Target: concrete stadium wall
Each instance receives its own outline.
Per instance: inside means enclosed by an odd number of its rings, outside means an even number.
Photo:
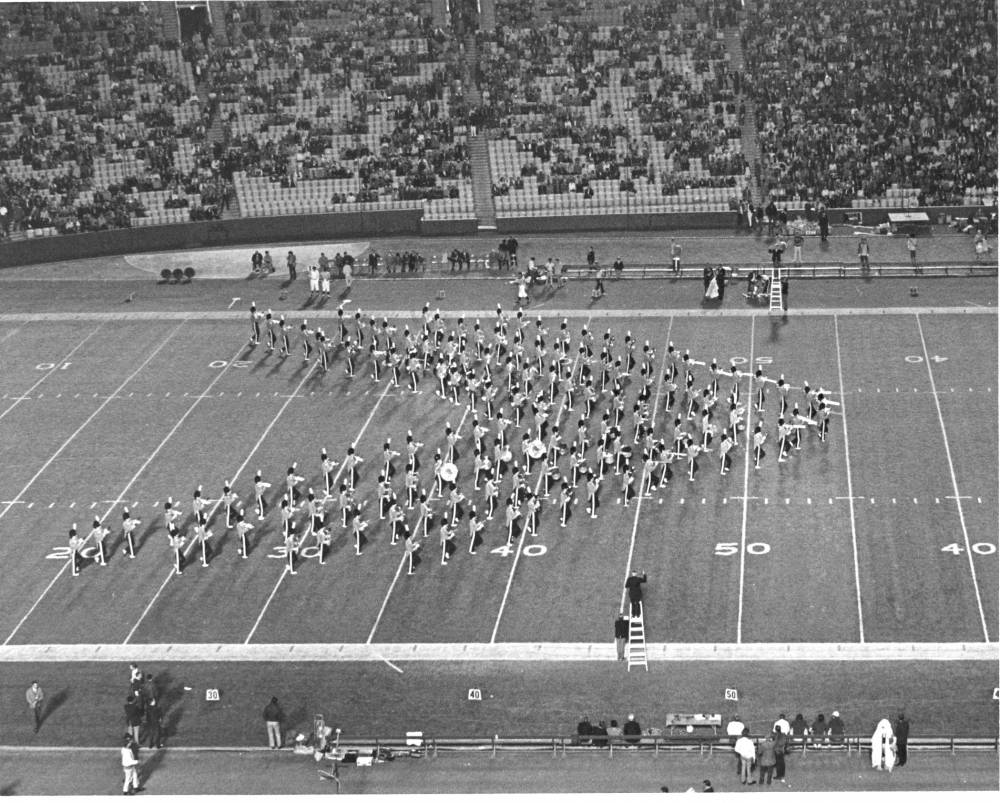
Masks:
[[[0,268],[11,267],[122,254],[209,248],[231,245],[254,245],[267,242],[302,242],[400,236],[450,236],[466,238],[478,234],[477,220],[421,220],[421,209],[410,210],[240,218],[57,236],[0,243]],[[728,229],[733,227],[734,212],[703,213],[530,216],[498,219],[496,234],[522,234],[583,231],[669,231],[684,229]],[[865,224],[873,223],[891,211],[924,211],[935,224],[943,214],[963,218],[977,211],[977,207],[927,207],[918,209],[830,209],[831,224],[841,224],[844,213],[864,212]],[[792,207],[788,210],[792,216],[803,211]]]
[[[334,240],[421,234],[421,213],[419,209],[382,212],[302,215],[244,218],[114,230],[3,242],[0,246],[0,268],[121,254],[208,248],[230,245],[252,245],[266,242]]]

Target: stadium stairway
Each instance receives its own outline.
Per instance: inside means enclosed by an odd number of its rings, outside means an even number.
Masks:
[[[171,41],[179,42],[181,37],[180,26],[175,3],[166,2],[152,4],[152,6],[159,14],[161,21],[161,28],[164,39]]]
[[[217,42],[221,44],[228,44],[228,37],[226,28],[225,11],[224,3],[217,0],[211,0],[208,4],[209,8],[213,34]]]
[[[480,29],[487,32],[491,32],[495,30],[497,25],[495,0],[480,0]]]
[[[482,104],[482,94],[478,87],[476,79],[478,72],[478,47],[474,34],[467,34],[463,40],[463,77],[462,81],[463,95],[463,100],[468,108],[475,108]]]
[[[742,91],[742,82],[736,101],[738,109],[742,104],[746,110],[741,128],[742,151],[751,167],[750,184],[751,197],[755,201],[762,198],[758,167],[760,155],[753,103],[748,102]],[[742,44],[740,27],[729,27],[724,32],[727,53],[730,57],[730,68],[742,76],[746,75],[744,54]]]
[[[497,223],[495,207],[492,194],[492,179],[489,158],[487,134],[479,133],[474,137],[469,138],[469,152],[472,174],[474,210],[479,222],[479,230],[495,230]]]

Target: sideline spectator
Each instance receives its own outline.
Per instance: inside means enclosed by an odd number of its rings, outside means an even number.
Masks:
[[[136,694],[129,694],[124,707],[126,722],[126,728],[133,741],[138,743],[140,736],[140,730],[143,720],[143,710],[141,700]]]
[[[776,755],[776,745],[772,734],[768,734],[762,742],[758,745],[757,752],[757,759],[759,770],[759,776],[758,780],[761,785],[771,785],[775,767],[777,762]]]
[[[272,749],[280,749],[282,745],[282,727],[285,717],[284,713],[278,701],[277,697],[272,697],[270,701],[265,707],[263,711],[263,715],[266,725],[269,747]]]
[[[139,765],[138,752],[138,745],[131,735],[126,734],[120,752],[122,769],[124,774],[123,794],[131,795],[144,789],[140,785],[138,770]]]
[[[749,736],[749,728],[744,728],[743,732],[736,742],[733,748],[740,760],[740,780],[743,785],[754,785],[756,782],[751,778],[752,764],[756,756],[756,749],[753,741]]]
[[[34,680],[26,692],[26,699],[29,709],[32,714],[34,725],[34,733],[38,732],[43,719],[43,708],[44,692],[38,681]]]
[[[581,745],[588,745],[592,744],[590,737],[593,731],[593,727],[587,715],[584,715],[577,726],[578,743]]]
[[[640,724],[635,720],[635,715],[630,713],[623,728],[623,735],[628,746],[633,747],[638,747],[641,737],[642,732]]]
[[[811,744],[815,747],[824,747],[829,745],[829,727],[826,721],[823,713],[818,713],[809,730],[811,737]]]
[[[730,744],[735,747],[737,741],[743,734],[746,729],[746,725],[741,720],[739,715],[735,714],[726,727],[726,733],[729,738]],[[737,753],[737,761],[736,766],[738,778],[740,776],[741,770],[741,756]]]
[[[833,711],[828,726],[829,741],[831,745],[841,747],[844,743],[845,732],[846,728],[844,723],[840,716],[839,711]]]
[[[617,651],[617,659],[620,661],[625,659],[625,648],[629,638],[629,623],[627,618],[624,613],[619,613],[614,622],[614,628]]]
[[[791,724],[791,732],[793,745],[802,745],[808,732],[808,725],[801,713],[797,713]]]
[[[775,745],[775,779],[785,784],[785,775],[786,769],[785,756],[787,751],[788,741],[788,735],[776,724],[773,730],[773,737]]]
[[[900,712],[893,727],[897,753],[897,765],[901,767],[905,765],[907,761],[907,749],[910,723],[905,717],[904,713]]]

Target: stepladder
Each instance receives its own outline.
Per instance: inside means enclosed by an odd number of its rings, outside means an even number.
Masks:
[[[783,310],[781,286],[781,269],[780,265],[772,264],[769,291],[769,311],[771,312]]]
[[[640,601],[637,605],[637,611],[630,611],[629,618],[629,639],[626,652],[627,666],[629,672],[633,666],[640,666],[648,672],[643,610],[642,605]]]

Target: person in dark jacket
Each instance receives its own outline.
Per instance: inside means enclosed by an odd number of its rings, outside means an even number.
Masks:
[[[896,766],[899,767],[906,765],[907,755],[907,745],[910,723],[905,717],[904,713],[900,712],[896,721],[894,724],[893,729],[896,740],[896,745],[897,757]]]
[[[158,700],[155,697],[146,702],[145,711],[146,735],[149,748],[163,748],[162,733],[162,710]]]
[[[626,722],[623,728],[623,732],[626,743],[630,746],[638,746],[640,741],[642,732],[640,724],[636,720],[634,714],[629,714]]]
[[[272,697],[270,701],[263,711],[263,717],[266,723],[269,745],[270,749],[279,749],[282,745],[282,737],[281,726],[285,717],[276,697]]]
[[[135,743],[139,743],[140,739],[140,729],[143,719],[143,708],[140,700],[135,694],[129,694],[125,703],[124,709],[126,720],[126,730]]]
[[[625,649],[629,636],[629,623],[624,613],[620,613],[614,623],[614,628],[616,643],[618,660],[624,660],[625,656]]]
[[[641,576],[638,571],[632,571],[630,577],[626,580],[625,587],[628,593],[630,604],[631,616],[640,616],[642,596],[642,584],[647,581],[647,577],[644,572]]]
[[[788,744],[788,738],[777,725],[774,729],[772,737],[775,745],[775,779],[783,783],[785,782],[785,773],[786,769],[785,762],[785,756]]]

